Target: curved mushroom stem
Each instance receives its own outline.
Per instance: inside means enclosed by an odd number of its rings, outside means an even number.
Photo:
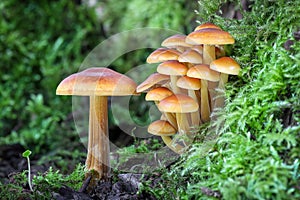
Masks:
[[[173,143],[173,142],[170,136],[161,136],[161,137],[163,141],[170,149],[176,153],[181,154],[184,148],[179,144]]]
[[[110,172],[110,163],[109,154],[110,150],[109,147],[108,124],[108,114],[107,101],[107,97],[103,96],[90,96],[90,104],[89,127],[89,133],[88,148],[88,152],[86,162],[86,168],[88,171],[92,171],[92,178],[90,184],[90,186],[96,183],[97,179],[108,179]]]
[[[217,96],[217,100],[216,98],[215,103],[214,107],[216,108],[220,108],[223,107],[225,103],[225,99],[223,91],[225,91],[225,85],[228,81],[228,74],[222,73],[220,75],[220,79],[219,83],[218,88],[220,91],[218,95]]]
[[[166,119],[173,127],[177,128],[177,123],[175,115],[173,113],[163,112],[162,113],[162,114]],[[158,103],[159,103],[158,101],[154,101],[156,106],[158,107]]]

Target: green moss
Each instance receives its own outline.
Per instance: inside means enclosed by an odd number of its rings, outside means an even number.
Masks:
[[[84,179],[84,175],[85,171],[83,165],[78,164],[72,173],[68,175],[64,175],[57,170],[55,172],[51,167],[44,173],[40,173],[37,175],[33,176],[32,183],[33,181],[33,192],[27,191],[25,189],[27,182],[26,170],[21,173],[11,176],[9,184],[2,184],[0,181],[0,195],[2,199],[53,199],[52,193],[57,191],[63,186],[67,186],[76,191],[78,191],[81,186]]]

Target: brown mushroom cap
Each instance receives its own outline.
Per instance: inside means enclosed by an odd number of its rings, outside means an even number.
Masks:
[[[220,79],[220,73],[216,71],[210,69],[209,66],[210,65],[203,64],[199,64],[201,65],[196,65],[188,70],[187,75],[188,76],[194,78],[196,78],[210,81],[215,82],[219,81]]]
[[[238,75],[240,70],[240,65],[233,59],[229,57],[223,57],[213,61],[210,65],[210,68],[216,71],[227,74],[234,75]]]
[[[162,62],[170,60],[178,60],[178,58],[181,53],[178,51],[174,49],[169,49],[165,51],[163,51],[159,54],[157,58],[158,60],[158,62]]]
[[[176,134],[176,130],[168,121],[162,120],[158,120],[153,122],[148,126],[148,132],[154,135],[161,136],[171,136],[175,134]]]
[[[149,63],[156,63],[160,62],[158,60],[158,55],[164,51],[169,50],[166,48],[159,48],[157,49],[150,54],[147,58],[146,62]]]
[[[147,93],[145,97],[146,101],[160,101],[165,98],[169,96],[173,95],[173,92],[167,88],[165,87],[157,87],[159,88],[155,88],[151,90]]]
[[[63,80],[58,86],[56,92],[57,95],[68,95],[89,96],[119,96],[130,95],[135,93],[136,84],[133,80],[128,77],[124,75],[107,68],[98,68],[90,68],[80,72],[71,75]]]
[[[188,44],[185,42],[186,36],[186,35],[177,34],[172,36],[171,36],[167,38],[163,41],[161,45],[165,47],[171,48],[175,48],[179,46],[184,47],[190,47],[193,45]]]
[[[170,80],[170,77],[167,75],[157,73],[153,73],[144,81],[139,85],[137,86],[136,90],[139,94],[141,92],[145,92],[149,89],[156,85],[162,85],[166,83]]]
[[[177,61],[173,60],[169,60],[162,63],[157,67],[157,72],[161,74],[170,75],[178,76],[182,75],[186,75],[188,68],[188,67],[181,63]]]
[[[193,32],[189,34],[186,38],[186,42],[190,44],[196,45],[199,44],[212,45],[233,44],[234,42],[234,38],[227,32],[219,29],[211,28],[204,28],[206,29],[201,29]]]
[[[179,62],[186,62],[194,64],[201,64],[203,62],[202,57],[202,56],[198,51],[190,49],[188,49],[179,56],[178,59]]]
[[[203,24],[202,24],[196,27],[194,31],[201,30],[201,29],[210,28],[222,30],[221,29],[220,27],[215,25],[215,24],[208,22]]]
[[[180,94],[174,94],[160,101],[160,102],[158,105],[159,110],[162,112],[184,113],[187,113],[194,112],[198,111],[199,107],[198,103],[192,98],[186,95]]]
[[[177,86],[184,89],[191,90],[199,90],[201,86],[201,83],[199,79],[186,76],[184,76],[180,77],[177,81]]]

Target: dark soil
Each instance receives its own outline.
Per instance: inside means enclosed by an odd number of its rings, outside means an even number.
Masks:
[[[154,179],[141,174],[126,173],[128,174],[124,174],[114,175],[118,177],[112,177],[111,180],[103,181],[99,182],[95,187],[87,191],[85,187],[86,182],[83,182],[83,186],[80,191],[76,191],[71,188],[67,186],[63,186],[55,191],[47,191],[51,193],[52,199],[63,200],[78,199],[82,200],[89,199],[99,199],[112,200],[133,199],[131,200],[140,199],[147,199],[151,200],[155,198],[149,194],[143,193],[139,194],[137,193],[140,186],[141,182]],[[19,144],[0,146],[0,181],[5,184],[14,183],[14,176],[24,170],[27,170],[27,163],[26,159],[22,157],[22,154],[26,149]],[[31,167],[32,175],[39,173],[37,172],[43,173],[47,171],[50,166],[44,165],[37,165],[35,158],[31,158]],[[24,185],[23,193],[30,193],[28,185]],[[155,179],[159,180],[159,176]]]

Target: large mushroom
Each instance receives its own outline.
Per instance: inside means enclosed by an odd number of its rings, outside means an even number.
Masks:
[[[56,92],[57,95],[89,96],[90,101],[89,122],[89,130],[88,149],[86,161],[86,168],[89,172],[93,170],[91,184],[95,184],[96,180],[101,179],[107,179],[110,174],[110,161],[109,157],[110,151],[108,129],[108,96],[125,96],[135,94],[136,84],[133,80],[126,76],[107,68],[90,68],[71,75],[63,80],[58,86]]]

